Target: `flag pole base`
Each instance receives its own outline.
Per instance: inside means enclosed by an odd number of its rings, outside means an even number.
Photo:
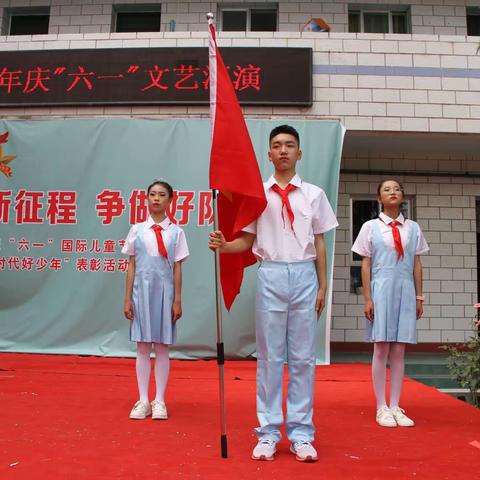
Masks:
[[[227,445],[227,435],[225,434],[223,435],[221,435],[221,457],[224,458],[228,458]]]

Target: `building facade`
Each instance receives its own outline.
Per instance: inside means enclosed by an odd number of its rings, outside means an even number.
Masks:
[[[88,0],[1,0],[0,5],[1,26],[0,51],[156,47],[207,47],[205,13],[211,11],[217,14],[219,47],[308,47],[313,49],[313,105],[309,107],[243,107],[246,118],[341,119],[347,130],[341,169],[334,277],[331,341],[338,344],[364,341],[363,299],[359,282],[359,262],[349,251],[360,221],[375,208],[377,182],[389,175],[405,182],[409,213],[421,226],[431,247],[430,254],[423,257],[425,302],[424,316],[418,323],[420,345],[465,341],[471,333],[472,305],[477,302],[478,280],[477,270],[480,188],[480,7],[477,1],[462,0],[362,1],[336,1],[224,2],[186,1],[139,2]],[[2,118],[21,119],[104,117],[138,117],[159,118],[208,116],[208,107],[198,106],[146,106],[1,107]],[[307,31],[309,22],[319,18],[329,25],[330,31]]]

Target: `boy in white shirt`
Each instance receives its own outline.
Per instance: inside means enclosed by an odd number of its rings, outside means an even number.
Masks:
[[[228,243],[219,230],[210,234],[209,245],[211,249],[220,248],[221,253],[238,253],[251,248],[260,263],[257,279],[256,308],[257,374],[257,415],[260,425],[255,431],[259,440],[251,456],[256,460],[273,460],[276,452],[276,445],[281,437],[279,429],[283,423],[282,400],[282,390],[285,355],[288,359],[289,376],[286,427],[291,452],[295,454],[297,460],[310,462],[318,460],[317,453],[312,444],[315,429],[313,423],[313,399],[316,356],[316,326],[318,318],[324,307],[327,284],[326,277],[326,254],[323,234],[339,225],[323,190],[316,186],[302,181],[296,173],[296,165],[302,156],[298,133],[292,126],[282,125],[273,129],[270,136],[269,160],[274,164],[275,173],[264,184],[267,206],[258,220],[245,227],[243,235]]]

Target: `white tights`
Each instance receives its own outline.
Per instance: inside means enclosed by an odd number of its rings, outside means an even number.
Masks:
[[[374,345],[374,350],[372,362],[372,378],[377,405],[377,409],[387,405],[386,400],[386,367],[388,358],[390,365],[390,408],[397,407],[399,403],[404,375],[404,360],[405,344],[394,342],[390,343],[386,342],[376,342]]]
[[[150,356],[152,345],[150,342],[137,342],[136,373],[140,400],[144,402],[149,402],[148,391],[150,376],[151,365]],[[159,343],[153,343],[155,355],[155,361],[154,372],[156,388],[156,393],[155,400],[164,402],[164,395],[169,374],[169,349],[167,345]]]

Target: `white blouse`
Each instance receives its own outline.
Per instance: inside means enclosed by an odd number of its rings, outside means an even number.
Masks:
[[[270,188],[277,182],[272,175],[264,184],[267,203],[267,207],[257,220],[242,230],[256,235],[252,249],[253,253],[259,261],[297,262],[316,259],[316,255],[314,235],[324,233],[338,226],[337,220],[324,191],[318,186],[302,181],[296,174],[289,182],[298,188],[289,194],[289,200],[295,215],[294,226],[294,231],[292,230],[287,213],[283,212],[285,223],[282,218],[282,211],[283,207],[281,197]]]
[[[130,229],[121,252],[130,256],[135,255],[135,242],[140,226],[144,225],[144,240],[147,253],[152,256],[159,256],[158,246],[156,236],[153,229],[151,228],[155,223],[150,215],[146,222],[133,225]],[[189,252],[184,232],[181,228],[175,248],[174,255],[174,262],[178,262],[188,258]],[[174,228],[168,228],[173,226],[168,218],[165,218],[159,225],[163,228],[162,234],[165,244],[169,245],[172,241],[174,234]]]
[[[403,248],[407,246],[410,240],[410,235],[412,230],[411,226],[414,222],[404,217],[401,213],[396,219],[391,219],[382,212],[379,216],[383,221],[376,219],[371,220],[364,223],[351,249],[353,251],[363,257],[372,257],[372,229],[374,222],[378,222],[383,239],[390,248],[395,249],[392,230],[389,224],[395,220],[400,223],[397,227],[399,230]],[[415,254],[420,255],[429,251],[429,247],[423,234],[420,229],[418,240],[415,249]]]

